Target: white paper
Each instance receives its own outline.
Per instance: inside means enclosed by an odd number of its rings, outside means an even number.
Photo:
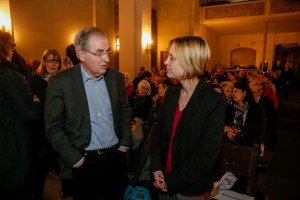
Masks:
[[[223,200],[254,200],[254,197],[249,196],[242,194],[229,190],[221,190],[220,188],[219,193],[219,194],[213,197],[214,199]]]

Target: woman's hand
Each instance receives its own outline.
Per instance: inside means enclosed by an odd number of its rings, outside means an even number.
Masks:
[[[228,131],[227,135],[229,139],[233,140],[237,134],[238,133],[242,132],[241,131],[239,128],[235,127],[231,127]]]
[[[164,192],[167,192],[167,188],[164,180],[164,176],[161,170],[153,172],[154,180],[154,182],[153,182],[155,186],[159,189]]]

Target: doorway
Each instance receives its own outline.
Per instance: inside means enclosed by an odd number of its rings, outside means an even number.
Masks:
[[[297,43],[291,43],[287,44],[282,44],[276,45],[275,52],[274,60],[273,63],[276,63],[276,60],[280,60],[283,66],[284,66],[286,62],[287,62],[291,63],[294,73],[294,83],[298,86],[300,86],[300,45]]]

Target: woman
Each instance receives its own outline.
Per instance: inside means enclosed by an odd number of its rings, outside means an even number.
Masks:
[[[8,33],[0,30],[0,148],[0,161],[1,165],[0,170],[0,199],[21,199],[23,200],[30,199],[31,191],[27,188],[30,184],[32,171],[31,165],[32,153],[32,124],[39,118],[41,109],[40,103],[38,103],[38,99],[33,97],[33,95],[27,82],[19,73],[17,67],[10,61],[12,56],[15,45],[12,36]]]
[[[160,199],[187,199],[191,198],[198,199],[208,199],[210,190],[212,189],[214,166],[218,156],[222,142],[222,134],[224,126],[225,102],[224,96],[216,92],[209,86],[207,86],[204,80],[197,78],[202,74],[209,60],[210,52],[208,45],[201,37],[191,36],[187,36],[174,39],[170,43],[169,56],[165,62],[167,71],[167,76],[180,82],[177,86],[169,86],[165,95],[160,121],[158,126],[158,130],[154,134],[150,159],[153,172],[154,184],[163,194],[160,195]]]
[[[136,118],[136,117],[140,119],[144,122],[146,121],[147,117],[152,106],[152,101],[150,96],[151,92],[151,86],[149,82],[145,80],[141,80],[138,85],[137,88],[136,92],[129,96],[128,95],[128,100],[130,105],[132,109],[132,119]]]
[[[42,195],[44,186],[45,179],[48,173],[52,167],[58,168],[57,153],[53,150],[51,145],[48,140],[44,134],[44,119],[42,114],[39,120],[34,126],[35,136],[34,146],[35,150],[34,165],[35,166],[34,191],[35,194],[34,199],[42,199]],[[46,89],[48,85],[48,79],[63,69],[62,60],[60,55],[58,51],[54,49],[49,49],[44,52],[42,57],[41,62],[37,70],[37,74],[32,77],[30,83],[31,88],[33,93],[36,97],[40,99],[43,107],[45,103],[46,93]]]
[[[231,116],[225,116],[230,119],[229,124],[225,124],[224,133],[225,131],[224,142],[233,142],[245,146],[253,147],[253,144],[256,143],[261,144],[263,140],[265,127],[265,118],[264,109],[261,105],[256,103],[253,97],[252,91],[250,89],[247,85],[241,82],[234,83],[233,91],[232,91],[234,103],[233,102],[233,107],[235,111]]]
[[[172,83],[170,79],[166,79],[158,84],[158,95],[154,96],[157,97],[153,99],[154,103],[151,109],[146,122],[143,128],[137,129],[138,128],[133,129],[133,145],[131,158],[131,162],[129,166],[128,175],[130,179],[130,183],[136,185],[140,185],[147,188],[149,190],[151,198],[153,200],[157,199],[157,191],[151,183],[152,181],[152,176],[150,170],[150,161],[149,157],[150,149],[153,133],[157,127],[157,123],[160,118],[161,109],[166,90]],[[142,131],[143,138],[138,138],[135,131]],[[137,126],[141,126],[139,123],[137,120]]]

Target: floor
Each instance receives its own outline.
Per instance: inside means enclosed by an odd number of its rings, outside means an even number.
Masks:
[[[300,133],[299,129],[300,121],[300,88],[292,88],[290,92],[290,96],[288,101],[282,100],[282,105],[278,110],[278,123],[276,127],[276,131],[278,140],[272,155],[272,160],[267,171],[260,174],[258,181],[258,188],[268,194],[270,200],[295,200],[300,199],[300,191],[299,187],[300,175]],[[50,173],[47,177],[44,194],[44,200],[60,200],[60,188],[61,186],[58,177],[54,174]],[[65,198],[65,200],[74,200],[70,196],[69,198]]]

